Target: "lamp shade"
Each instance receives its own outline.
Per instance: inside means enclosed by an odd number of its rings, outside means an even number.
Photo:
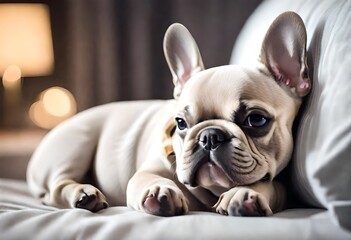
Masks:
[[[0,4],[0,76],[2,76],[7,68],[12,65],[16,65],[20,68],[22,76],[41,76],[48,75],[53,72],[54,61],[51,29],[50,24],[50,18],[48,6],[43,4]]]

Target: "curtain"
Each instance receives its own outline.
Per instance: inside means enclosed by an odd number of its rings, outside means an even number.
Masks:
[[[158,98],[165,99],[172,97],[173,87],[170,74],[163,53],[163,36],[168,26],[174,22],[180,22],[188,28],[198,43],[206,67],[211,67],[228,63],[235,39],[246,19],[260,1],[230,0],[194,0],[190,1],[178,0],[126,0],[122,1],[108,0],[61,0],[52,2],[51,7],[53,15],[53,33],[60,51],[57,61],[64,66],[56,72],[59,80],[72,91],[78,102],[78,109],[82,110],[96,105],[114,101]]]

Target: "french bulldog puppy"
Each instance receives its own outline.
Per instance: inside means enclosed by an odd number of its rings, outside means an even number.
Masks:
[[[257,66],[228,65],[205,70],[197,45],[188,30],[180,24],[174,24],[167,30],[164,40],[164,52],[173,77],[174,86],[174,99],[166,101],[137,101],[107,104],[84,111],[55,128],[47,135],[33,155],[28,168],[27,177],[30,191],[45,204],[63,208],[81,208],[96,212],[109,206],[126,205],[134,209],[156,215],[167,216],[185,214],[190,210],[213,210],[223,215],[246,216],[266,216],[283,209],[285,194],[283,187],[274,181],[274,177],[287,165],[293,149],[292,126],[304,96],[310,91],[311,87],[306,60],[306,31],[302,19],[294,12],[286,12],[276,18],[270,27],[264,39]],[[85,181],[89,172],[93,182]]]

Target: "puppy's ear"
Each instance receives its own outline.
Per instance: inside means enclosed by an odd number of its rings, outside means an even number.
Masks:
[[[189,31],[181,24],[176,23],[171,25],[168,29],[165,34],[164,41],[164,51],[167,62],[173,77],[173,81],[175,86],[174,91],[174,98],[178,99],[185,84],[189,80],[191,76],[198,72],[203,70],[204,68],[201,56],[199,50],[195,41]]]
[[[303,22],[299,15],[293,12],[285,12],[277,17],[269,28],[263,42],[261,51],[260,60],[269,70],[279,84],[288,86],[292,92],[294,94],[298,97],[302,97],[308,94],[311,88],[311,82],[308,75],[308,70],[306,52],[306,30]]]

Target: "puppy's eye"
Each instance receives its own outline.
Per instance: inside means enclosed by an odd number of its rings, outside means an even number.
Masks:
[[[251,114],[247,117],[246,122],[246,123],[248,126],[257,128],[265,126],[268,123],[269,119],[264,116],[260,114]]]
[[[178,129],[181,130],[183,130],[187,128],[188,127],[186,121],[183,119],[178,117],[174,120],[176,120]]]

